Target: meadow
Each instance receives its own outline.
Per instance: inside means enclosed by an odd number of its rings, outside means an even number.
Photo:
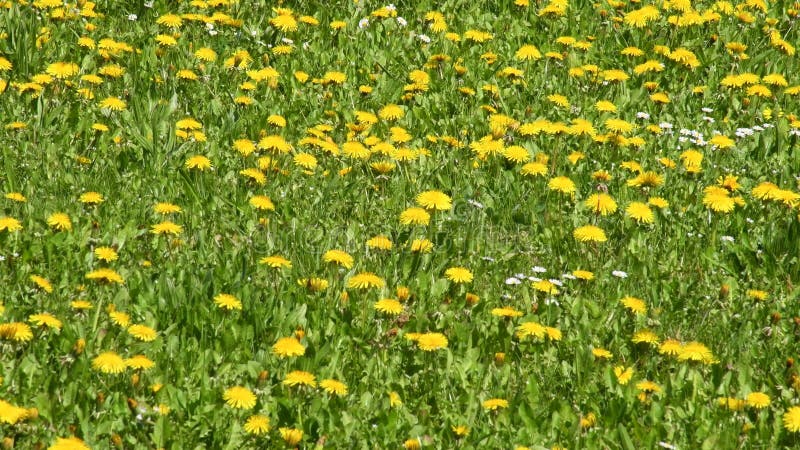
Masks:
[[[800,4],[789,1],[587,0],[303,1],[4,1],[0,3],[0,442],[3,449],[372,449],[797,448],[800,444],[800,262],[800,66],[796,52]]]

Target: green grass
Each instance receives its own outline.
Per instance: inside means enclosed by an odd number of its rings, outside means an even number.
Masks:
[[[297,31],[282,31],[272,21],[280,11],[263,2],[180,2],[148,8],[140,2],[97,2],[98,18],[82,17],[65,8],[0,1],[0,104],[0,190],[10,195],[0,200],[0,217],[17,219],[22,229],[0,224],[0,429],[5,448],[67,448],[56,439],[76,436],[91,448],[512,448],[793,448],[799,443],[791,425],[783,426],[799,399],[797,296],[800,244],[797,192],[800,167],[796,93],[800,63],[769,35],[774,29],[788,45],[798,45],[797,7],[789,2],[732,4],[704,2],[691,5],[699,14],[718,11],[719,19],[692,26],[674,26],[680,4],[653,3],[661,15],[639,29],[623,18],[645,4],[570,2],[563,14],[546,14],[547,2],[453,2],[397,2],[397,17],[375,17],[385,5],[371,2],[282,2],[299,22]],[[441,191],[453,201],[449,210],[432,212],[429,225],[403,226],[398,217],[428,190]],[[739,203],[727,212],[711,209],[707,190],[729,175],[737,176]],[[95,359],[104,352],[149,357],[154,367],[105,374]],[[282,383],[292,370],[346,383],[346,396]],[[236,139],[260,140],[278,134],[293,148],[285,154],[261,148],[245,157],[232,148]],[[702,362],[658,351],[665,340],[702,343],[713,355]],[[394,149],[358,160],[340,152],[347,141],[392,144]],[[404,117],[364,126],[356,120],[357,110],[376,114],[389,103],[403,106]],[[153,341],[140,341],[111,317],[116,310],[158,332]],[[653,223],[640,223],[625,212],[628,204],[663,197],[668,207],[651,206]],[[397,297],[400,286],[411,292],[397,317],[374,310],[375,301]],[[584,200],[606,190],[619,207],[607,217],[594,213]],[[561,338],[520,338],[516,333],[526,321],[560,330]],[[298,336],[306,354],[283,359],[272,350],[279,338]],[[447,336],[447,347],[425,352],[410,338],[431,331]],[[256,405],[234,408],[223,397],[235,385],[253,391]],[[632,162],[663,177],[663,185],[634,187]],[[385,287],[355,290],[347,283],[360,272],[375,272]],[[204,140],[181,137],[176,122],[189,117],[201,122]],[[572,232],[585,224],[602,228],[606,242],[579,242]],[[53,62],[75,63],[77,72],[48,80],[41,78]],[[356,260],[351,268],[323,262],[330,249],[344,250]],[[113,63],[125,69],[121,77],[102,75],[100,85],[81,78]],[[123,284],[86,279],[88,272],[110,267],[124,279]],[[255,414],[270,418],[270,431],[250,434],[244,424]],[[445,270],[465,266],[475,277],[463,285],[447,279]],[[213,302],[223,292],[240,299],[242,310],[224,311]],[[572,179],[576,192],[566,195],[547,187],[557,175]],[[557,294],[537,290],[527,276],[560,281]],[[525,43],[537,46],[543,58],[524,62],[514,56]],[[183,227],[178,235],[156,235],[152,228],[167,219]],[[645,314],[633,314],[619,302],[626,295],[644,300]],[[673,58],[679,47],[693,51],[698,65],[693,70]],[[704,154],[699,173],[681,161],[688,148]],[[336,144],[337,155],[306,143],[315,133]],[[273,254],[290,259],[291,268],[274,269],[258,261]],[[605,125],[613,117],[635,126],[620,138]],[[528,150],[528,161],[514,162],[502,153],[515,144]],[[594,133],[581,135],[565,131],[578,118],[591,122]],[[417,69],[429,74],[426,87],[411,91],[409,75]],[[239,50],[253,59],[245,70],[224,65]],[[261,212],[248,203],[254,195],[269,196],[276,208]],[[379,234],[392,239],[392,250],[371,249],[365,242]],[[438,7],[448,28],[436,33],[426,15]],[[305,170],[292,159],[302,151],[316,157],[317,167]],[[186,161],[197,154],[209,158],[212,169],[188,169]],[[663,63],[663,71],[636,74],[634,68],[650,59]],[[522,165],[535,160],[545,164],[542,176],[522,175]],[[278,78],[255,82],[247,72],[272,67]],[[106,37],[130,47],[104,55],[99,45]],[[60,327],[37,326],[32,314],[51,313]],[[726,87],[724,81],[749,72],[757,77],[740,87]],[[180,213],[161,215],[153,210],[159,201],[180,205]],[[47,224],[54,212],[70,216],[69,230]],[[657,343],[633,343],[633,335],[646,329],[656,334]],[[94,251],[99,247],[114,247],[119,259],[103,262]],[[184,16],[178,29],[156,23],[168,13]],[[706,143],[717,133],[735,141],[727,150]],[[603,82],[604,70],[623,70],[629,80]],[[102,109],[100,103],[111,96],[125,101],[123,110]],[[744,399],[756,391],[770,396],[762,409]],[[105,200],[95,205],[78,201],[85,192],[99,192]],[[411,252],[414,239],[430,240],[431,253]],[[260,167],[266,181],[261,185],[240,171]],[[468,40],[470,29],[493,34],[485,43]],[[283,437],[280,428],[303,430],[299,443]],[[725,48],[734,41],[747,45],[745,59]],[[508,400],[508,407],[492,411],[483,405],[489,399]],[[756,195],[765,181],[778,187],[768,199]],[[218,59],[202,62],[194,53],[207,46]],[[321,81],[332,70],[347,76],[342,84]],[[661,390],[641,395],[637,384],[650,380]],[[549,120],[544,130],[532,136],[524,125]],[[396,166],[384,175],[369,166],[379,160]],[[771,96],[747,93],[754,83],[769,87]],[[591,281],[570,278],[578,268],[595,274]],[[158,34],[176,37],[177,46],[158,45]],[[728,397],[743,401],[735,411],[718,403]],[[329,283],[321,292],[308,287],[310,277]],[[617,112],[597,111],[600,99],[614,103]],[[592,45],[584,50],[564,43],[564,36]],[[286,118],[285,128],[267,123],[271,114]],[[501,75],[507,66],[524,72],[518,79]],[[519,311],[517,317],[498,317],[501,306]],[[628,46],[642,49],[642,57],[620,55]],[[568,108],[547,99],[555,93],[567,97]],[[634,370],[629,382],[615,374],[615,368]],[[292,47],[288,56],[272,53],[279,44]],[[411,137],[402,143],[393,127],[404,128]],[[194,71],[196,81],[177,77],[182,69]],[[653,93],[666,93],[669,104],[652,101]],[[200,18],[214,15],[214,35]],[[483,154],[488,137],[500,151]],[[612,353],[608,360],[591,353],[599,347]],[[77,299],[92,303],[86,311],[72,306]],[[95,48],[78,45],[81,36],[93,39]],[[770,74],[782,74],[789,86],[780,86]]]

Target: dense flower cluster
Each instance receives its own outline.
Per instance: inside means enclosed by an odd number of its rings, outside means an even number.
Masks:
[[[239,2],[227,0],[121,2],[0,0],[0,175],[0,427],[3,449],[352,447],[363,441],[376,448],[500,448],[568,444],[589,447],[691,447],[703,442],[722,446],[791,447],[800,428],[800,372],[795,362],[800,324],[795,304],[800,252],[800,115],[800,63],[796,57],[798,4],[762,1],[571,2],[564,0],[467,3],[376,5],[366,2]]]

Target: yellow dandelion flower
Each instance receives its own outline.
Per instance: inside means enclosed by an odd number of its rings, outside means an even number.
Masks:
[[[381,161],[375,162],[370,164],[370,167],[376,172],[380,174],[385,175],[394,170],[397,166],[393,163],[388,161]]]
[[[473,273],[469,269],[462,267],[450,267],[445,272],[445,276],[451,281],[455,283],[469,283],[473,281]]]
[[[234,99],[234,103],[238,105],[247,106],[252,105],[255,101],[250,97],[243,95],[242,96],[238,96]]]
[[[770,74],[763,77],[762,80],[765,84],[784,87],[788,86],[788,83],[786,79],[783,75],[774,73],[775,74]]]
[[[716,361],[711,351],[706,346],[698,342],[694,341],[686,344],[682,345],[678,352],[678,360],[683,361],[696,361],[701,362],[704,364],[712,364]]]
[[[78,73],[79,69],[78,65],[74,63],[62,62],[56,62],[48,65],[46,69],[46,73],[58,79],[65,79],[75,75]]]
[[[198,121],[190,117],[185,118],[177,121],[176,126],[177,129],[188,130],[197,130],[202,129],[203,125]]]
[[[313,292],[320,292],[324,291],[328,288],[329,284],[327,280],[319,278],[314,277],[310,278],[305,278],[297,280],[298,285],[305,287]]]
[[[740,411],[744,409],[746,402],[740,399],[728,397],[717,398],[718,405],[726,408],[732,411]]]
[[[282,137],[278,135],[270,135],[264,137],[259,141],[258,146],[261,149],[266,150],[270,150],[274,152],[283,154],[288,153],[294,148]]]
[[[630,46],[621,50],[620,54],[624,56],[628,56],[637,57],[642,56],[646,53],[640,49],[636,47],[632,47]]]
[[[559,291],[554,283],[548,280],[541,280],[535,281],[532,285],[535,290],[549,294],[554,295],[558,295]]]
[[[578,163],[581,160],[586,158],[586,156],[583,152],[574,151],[567,156],[567,159],[574,165]]]
[[[297,153],[293,158],[293,162],[298,166],[303,168],[307,170],[312,170],[316,168],[318,163],[316,157],[308,153]]]
[[[176,236],[182,233],[183,227],[174,223],[170,221],[166,221],[153,225],[151,229],[151,233],[159,235],[162,234],[170,234]]]
[[[347,288],[352,289],[357,289],[382,288],[385,286],[385,282],[382,278],[371,272],[361,272],[351,277],[347,283]]]
[[[679,353],[682,346],[681,342],[674,339],[667,339],[660,345],[659,349],[659,353],[672,356],[677,356]]]
[[[494,398],[486,400],[482,404],[483,408],[490,411],[493,411],[507,408],[509,406],[509,402],[507,400],[498,398]]]
[[[194,81],[199,79],[199,77],[194,71],[187,69],[183,69],[179,71],[175,74],[178,79],[186,80],[190,80]]]
[[[292,14],[280,14],[268,20],[272,26],[285,33],[290,32],[296,31],[298,29],[298,25],[297,21]]]
[[[126,367],[136,370],[147,370],[153,368],[155,365],[155,363],[144,355],[136,355],[132,357],[125,360]]]
[[[212,49],[207,47],[203,47],[197,50],[196,50],[194,54],[196,58],[200,59],[202,61],[208,62],[212,62],[216,61],[217,57],[217,53]]]
[[[720,149],[727,149],[732,147],[735,145],[735,141],[727,136],[721,135],[717,135],[709,139],[708,143],[713,146]]]
[[[507,318],[519,317],[523,315],[523,313],[510,306],[502,306],[504,307],[494,308],[490,311],[492,315],[498,317],[509,317]]]
[[[395,121],[400,119],[404,117],[405,112],[401,106],[394,104],[389,104],[380,109],[378,116],[382,119],[386,121]]]
[[[28,342],[34,337],[31,328],[27,324],[20,322],[13,322],[11,323],[6,323],[0,324],[0,339],[11,340],[17,342]]]
[[[552,340],[556,341],[560,341],[562,338],[562,333],[559,329],[552,327],[545,327],[547,336]]]
[[[27,198],[22,194],[18,192],[11,192],[6,194],[5,193],[5,198],[13,201],[23,203],[27,201]]]
[[[266,434],[271,429],[270,424],[270,419],[262,415],[253,415],[248,418],[243,427],[245,432],[258,436]]]
[[[769,406],[771,401],[770,397],[766,394],[762,392],[752,392],[745,397],[746,406],[751,407],[757,409],[761,409],[765,408]]]
[[[130,316],[126,313],[118,311],[113,311],[108,314],[114,323],[122,327],[127,328],[130,323]]]
[[[611,359],[614,355],[609,351],[605,349],[601,348],[593,348],[592,350],[592,354],[595,358],[600,359]]]
[[[529,162],[522,166],[520,171],[523,175],[530,176],[545,176],[548,170],[546,165],[539,162]]]
[[[122,373],[127,367],[125,360],[116,353],[109,351],[100,354],[92,360],[92,366],[94,369],[107,374],[115,374]]]
[[[60,331],[62,327],[62,322],[55,317],[48,313],[42,313],[30,315],[28,321],[38,326],[45,327],[52,329],[58,330]]]
[[[266,182],[266,177],[264,173],[258,168],[247,168],[240,171],[239,174],[251,180],[260,185],[264,185]]]
[[[420,438],[412,438],[405,441],[404,440],[403,446],[404,450],[420,450],[422,446],[422,444]]]
[[[795,433],[800,431],[800,406],[794,406],[785,411],[782,417],[782,420],[784,427],[787,431]]]
[[[0,72],[7,71],[11,70],[13,67],[13,65],[7,58],[0,56]]]
[[[272,353],[282,357],[287,357],[304,356],[306,349],[299,341],[296,337],[285,337],[280,339],[272,346]]]
[[[658,159],[658,162],[664,166],[666,168],[667,168],[671,169],[676,167],[676,166],[675,162],[671,159],[666,157],[662,157]]]
[[[647,306],[643,300],[635,297],[627,296],[620,300],[620,303],[626,308],[632,312],[636,314],[642,315],[646,314],[647,310]]]
[[[591,428],[595,426],[597,422],[597,418],[594,412],[590,412],[584,416],[581,416],[579,424],[582,429],[586,429]],[[555,449],[556,447],[552,448]]]
[[[116,261],[118,258],[118,254],[114,248],[105,246],[103,246],[95,249],[94,253],[97,258],[102,261],[109,262]]]
[[[347,395],[348,391],[347,385],[338,380],[332,379],[326,379],[320,381],[319,386],[326,392],[330,394],[336,395],[341,397]]]
[[[324,253],[322,258],[324,262],[337,264],[343,267],[348,269],[352,268],[354,261],[353,257],[347,253],[343,251],[333,249],[335,250],[330,250]]]
[[[456,436],[460,437],[464,437],[468,435],[470,431],[470,430],[467,426],[461,425],[453,425],[455,426],[451,426],[451,429]]]
[[[425,209],[418,207],[410,207],[403,211],[400,216],[400,222],[404,225],[427,225],[430,220],[430,215]]]
[[[201,171],[209,170],[212,169],[212,164],[210,159],[205,156],[201,155],[194,155],[186,160],[184,164],[186,169],[195,169]]]
[[[548,188],[555,191],[560,192],[564,194],[574,195],[576,191],[576,187],[574,182],[570,178],[563,176],[559,176],[551,179],[548,183]]]
[[[433,242],[427,239],[414,239],[411,243],[410,248],[413,253],[430,253],[433,248]]]
[[[48,293],[52,293],[53,289],[52,284],[45,278],[38,275],[30,275],[29,279],[41,289]]]
[[[85,275],[86,279],[109,283],[124,284],[125,282],[124,278],[120,274],[113,270],[109,268],[101,268],[90,272]]]
[[[583,203],[592,211],[603,216],[613,214],[617,209],[617,204],[612,197],[604,193],[595,194],[589,195],[589,198]]]
[[[139,324],[135,324],[127,328],[127,332],[133,336],[137,339],[144,342],[152,342],[157,338],[158,334],[156,330],[152,328],[145,325]]]
[[[602,112],[615,112],[617,111],[617,107],[611,102],[606,100],[601,100],[596,102],[594,106],[597,111]]]
[[[411,296],[411,292],[409,288],[405,286],[398,286],[396,289],[396,295],[399,301],[404,301],[408,300]]]
[[[107,97],[99,103],[100,108],[109,110],[114,111],[122,111],[126,109],[127,105],[125,101],[117,97]]]
[[[69,216],[64,213],[53,213],[48,217],[47,221],[48,225],[57,230],[62,231],[70,231],[72,228],[72,223]]]
[[[546,327],[536,322],[524,322],[517,327],[516,336],[521,339],[527,337],[531,337],[539,339],[544,339],[547,334]]]
[[[590,281],[594,279],[594,275],[592,272],[578,269],[573,271],[572,274],[574,276],[579,280]]]
[[[749,297],[758,301],[764,301],[768,299],[769,295],[769,293],[765,291],[759,290],[755,290],[751,289],[746,291],[746,295]]]
[[[303,439],[304,433],[301,429],[282,427],[279,430],[280,436],[289,447],[294,447]]]
[[[778,186],[773,183],[769,182],[763,182],[753,188],[751,192],[753,196],[759,199],[764,200],[776,199],[780,190]]]
[[[80,300],[75,300],[70,303],[70,306],[74,309],[79,311],[88,310],[92,308],[93,306],[90,301]]]
[[[269,197],[261,195],[257,195],[250,198],[249,202],[251,206],[259,210],[268,211],[274,211],[275,207],[273,203]]]
[[[173,37],[167,34],[158,34],[155,38],[157,44],[166,47],[174,47],[178,45],[178,41]]]
[[[398,300],[386,298],[380,300],[373,305],[374,309],[386,314],[391,315],[398,315],[404,311],[404,307]]]
[[[655,103],[662,104],[666,104],[671,102],[668,95],[666,93],[662,92],[658,92],[650,95],[650,99]]]
[[[624,366],[616,366],[613,370],[616,377],[620,385],[626,385],[632,378],[634,371],[632,367],[625,368]]]
[[[647,204],[655,207],[661,209],[667,208],[669,206],[669,202],[666,200],[660,197],[650,197],[648,200]]]
[[[323,74],[322,80],[324,84],[333,84],[340,85],[346,82],[347,78],[346,74],[336,71],[330,71]]]
[[[175,14],[166,14],[159,17],[156,21],[157,24],[165,26],[171,28],[178,28],[182,25],[182,21],[181,17]]]
[[[610,118],[604,122],[605,127],[611,132],[621,134],[627,134],[634,130],[634,125],[625,121],[620,119]]]
[[[507,160],[516,164],[521,163],[527,162],[530,158],[530,154],[528,150],[521,146],[516,145],[505,148],[502,153]]]
[[[705,206],[715,212],[728,213],[735,209],[736,203],[734,199],[730,197],[727,190],[720,188],[722,191],[711,191],[707,190],[702,201]]]
[[[402,401],[399,394],[394,391],[392,391],[388,393],[388,394],[390,405],[390,407],[396,407],[402,405]]]
[[[347,156],[351,158],[360,159],[366,159],[370,157],[371,153],[369,149],[359,142],[355,141],[347,141],[342,146],[342,152]]]
[[[648,224],[654,222],[654,215],[651,209],[645,203],[637,202],[631,202],[626,208],[626,216],[637,221],[639,223],[643,223]]]
[[[251,409],[256,405],[257,399],[256,395],[251,390],[246,387],[240,386],[234,386],[226,390],[223,395],[223,398],[229,407],[237,409]]]
[[[23,228],[21,224],[17,219],[10,217],[4,216],[6,217],[0,217],[0,231],[15,232],[20,230]]]
[[[658,345],[660,340],[658,336],[652,331],[647,329],[638,331],[634,334],[631,340],[634,343],[642,343],[654,345]]]
[[[318,386],[314,375],[308,372],[302,371],[293,371],[288,373],[282,382],[282,384],[293,387],[296,386],[306,386],[312,388]]]
[[[441,333],[430,332],[421,334],[417,337],[416,341],[419,348],[424,351],[434,351],[442,349],[447,348],[449,342],[447,338]]]
[[[279,255],[273,255],[271,256],[264,257],[259,260],[259,264],[264,264],[270,267],[275,268],[291,268],[293,264],[289,260]]]
[[[55,442],[47,449],[49,450],[91,450],[89,446],[82,440],[78,438],[73,436],[68,438],[56,438]]]
[[[563,108],[570,108],[570,103],[567,97],[559,94],[548,95],[547,99],[552,103]]]
[[[238,139],[233,142],[233,148],[243,156],[248,156],[253,153],[256,149],[256,144],[252,141],[248,139]]]
[[[162,215],[166,215],[175,213],[179,213],[183,210],[180,207],[171,203],[161,202],[154,205],[153,209],[155,213]]]
[[[2,400],[0,400],[0,423],[5,423],[10,425],[14,425],[26,419],[30,418],[31,414],[31,410],[21,407],[12,404]],[[9,439],[3,443],[8,444]],[[11,441],[12,445],[13,441]]]
[[[664,183],[664,178],[663,176],[651,171],[643,172],[638,175],[634,178],[627,181],[627,185],[631,187],[658,187]]]
[[[234,296],[230,294],[220,293],[213,298],[214,302],[219,308],[224,309],[229,311],[234,310],[242,310],[242,302]]]
[[[428,190],[417,195],[416,200],[417,204],[428,210],[449,210],[452,206],[451,198],[447,195],[440,191],[434,190]]]
[[[524,45],[517,50],[515,54],[515,58],[519,60],[537,60],[542,58],[542,55],[537,47],[533,45],[528,44]]]
[[[383,250],[390,250],[393,246],[392,241],[387,237],[382,235],[378,235],[371,238],[366,243],[369,248]]]
[[[586,225],[577,228],[573,231],[573,235],[576,240],[583,242],[598,242],[600,243],[608,241],[605,232],[600,228],[596,226],[592,225]]]

